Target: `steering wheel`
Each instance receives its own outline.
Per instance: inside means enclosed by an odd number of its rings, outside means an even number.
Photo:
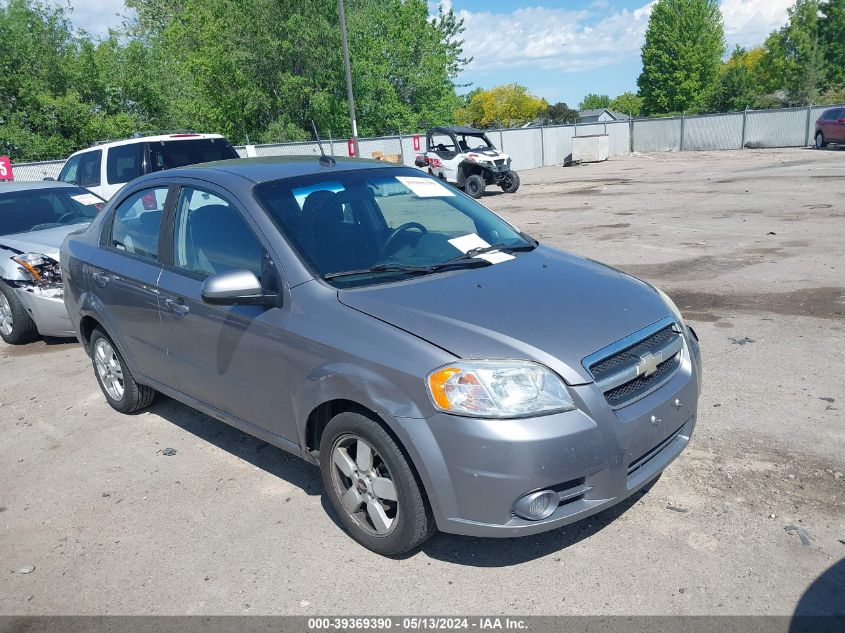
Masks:
[[[67,212],[60,216],[56,221],[57,224],[64,224],[65,220],[69,220],[71,218],[80,216],[77,212],[70,211],[72,212]]]
[[[429,233],[426,227],[417,222],[407,222],[394,229],[388,237],[381,248],[380,259],[384,259],[389,250],[389,248],[398,236],[402,233],[411,229],[417,229],[423,234]]]

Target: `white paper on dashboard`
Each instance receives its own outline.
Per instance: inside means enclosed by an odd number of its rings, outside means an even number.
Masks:
[[[473,249],[482,248],[486,248],[491,245],[475,233],[448,240],[453,246],[462,252],[466,253]],[[477,257],[493,264],[504,262],[515,258],[512,255],[498,251],[490,251],[492,252],[480,254]]]
[[[421,198],[434,197],[453,197],[454,193],[437,181],[431,178],[423,177],[411,177],[397,176],[396,179],[413,192],[412,193]]]
[[[89,193],[84,194],[80,194],[71,196],[72,199],[81,204],[86,205],[93,205],[97,204],[102,203],[101,199],[94,195]]]

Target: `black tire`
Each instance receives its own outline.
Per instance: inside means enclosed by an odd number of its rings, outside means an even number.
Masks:
[[[29,343],[38,337],[37,327],[12,288],[7,285],[4,281],[0,280],[0,292],[5,300],[0,302],[0,310],[5,310],[5,303],[8,303],[8,312],[7,317],[11,317],[11,330],[7,333],[0,322],[0,338],[7,343],[15,345]]]
[[[388,432],[376,421],[366,416],[352,412],[343,412],[334,417],[325,428],[320,443],[320,468],[325,492],[347,532],[363,546],[381,555],[394,556],[404,553],[420,545],[436,531],[435,522],[426,501],[420,484],[411,466],[400,448]],[[355,487],[354,480],[345,477],[339,468],[335,466],[333,456],[335,449],[345,442],[354,442],[359,439],[365,440],[375,451],[372,461],[372,469],[387,467],[381,474],[388,476],[395,487],[396,502],[382,502],[376,497],[374,501],[385,505],[390,504],[392,508],[385,507],[389,513],[393,513],[391,530],[379,535],[367,517],[366,504],[353,514],[345,507],[341,499],[342,489],[351,483],[351,487]]]
[[[823,133],[820,131],[815,134],[815,148],[820,150],[825,148],[828,143],[824,139]]]
[[[129,414],[143,409],[151,405],[156,395],[156,391],[149,387],[137,383],[131,374],[120,352],[108,335],[99,328],[95,328],[92,333],[90,339],[90,347],[95,376],[100,387],[110,406],[119,412]],[[109,392],[109,388],[105,384],[97,365],[98,343],[100,339],[104,341],[113,352],[115,361],[119,364],[122,384],[122,394],[119,398]]]
[[[477,174],[472,174],[466,178],[464,185],[464,190],[466,194],[475,199],[481,198],[483,196],[486,184],[483,178]]]
[[[519,175],[515,171],[509,170],[502,179],[500,186],[504,193],[515,193],[519,189],[520,183]]]

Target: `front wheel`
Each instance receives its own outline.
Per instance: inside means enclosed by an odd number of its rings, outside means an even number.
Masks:
[[[110,338],[101,329],[95,329],[91,336],[90,342],[93,363],[97,380],[110,406],[121,413],[132,413],[150,406],[157,393],[150,387],[138,384],[134,379],[128,369],[124,360]]]
[[[475,199],[481,198],[484,192],[486,184],[483,178],[479,174],[474,174],[467,177],[464,184],[464,191],[471,197]]]
[[[420,545],[434,532],[434,521],[410,464],[394,440],[379,423],[359,413],[345,412],[333,418],[326,427],[320,442],[320,464],[323,483],[327,495],[345,528],[354,539],[372,551],[387,556],[402,554]]]
[[[518,189],[520,185],[520,179],[518,173],[512,170],[507,172],[500,182],[500,186],[504,193],[515,193]]]
[[[0,280],[0,338],[8,344],[23,344],[33,341],[38,335],[37,327],[29,315],[12,288]]]
[[[818,132],[815,137],[815,148],[820,150],[825,148],[827,146],[827,142],[824,139],[822,132]]]

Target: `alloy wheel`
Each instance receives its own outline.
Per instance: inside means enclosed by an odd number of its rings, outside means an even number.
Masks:
[[[11,306],[6,296],[0,292],[0,332],[7,336],[11,336],[14,326],[14,321]]]
[[[362,437],[354,434],[345,434],[338,438],[332,448],[332,479],[337,495],[346,511],[364,531],[380,536],[388,535],[396,528],[398,513],[398,493],[387,464],[369,442]]]
[[[112,346],[107,340],[101,338],[96,341],[95,347],[94,360],[96,372],[105,390],[112,399],[119,401],[123,398],[124,392],[124,381],[122,368],[119,360]]]

